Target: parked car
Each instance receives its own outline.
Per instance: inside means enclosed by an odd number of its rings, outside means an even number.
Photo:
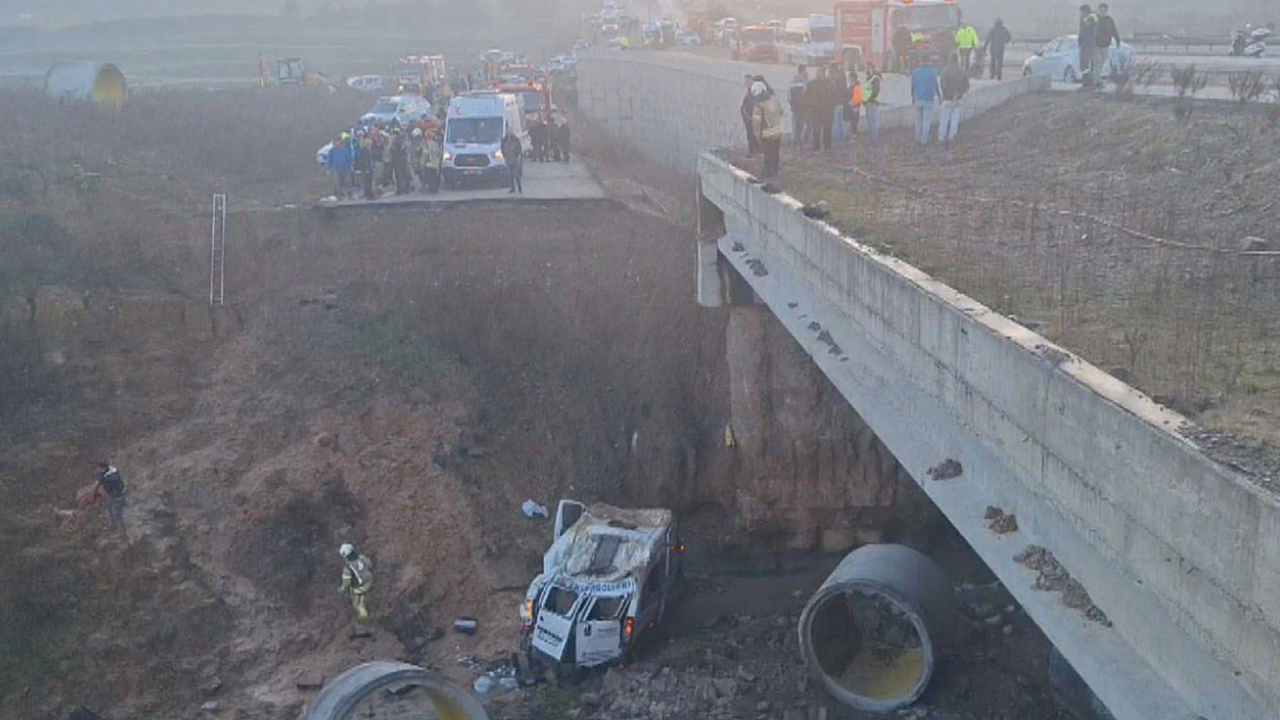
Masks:
[[[640,636],[660,623],[679,583],[684,550],[670,509],[623,509],[601,504],[586,505],[572,500],[562,500],[557,509],[553,541],[543,558],[543,570],[533,580],[520,607],[521,645],[532,661],[551,666],[558,672],[629,662]]]
[[[1067,35],[1053,39],[1024,62],[1023,76],[1042,75],[1054,80],[1075,83],[1080,82],[1082,75],[1079,69],[1079,52],[1078,35]],[[1126,43],[1121,43],[1118,49],[1113,47],[1108,60],[1100,76],[1104,79],[1112,77],[1116,68],[1132,66],[1135,53],[1132,47]]]
[[[430,103],[422,97],[414,95],[381,96],[370,111],[361,117],[361,123],[368,124],[378,121],[389,123],[397,121],[403,126],[432,115],[432,109]]]
[[[702,40],[696,33],[685,31],[680,31],[677,35],[677,42],[680,46],[689,47],[698,47],[702,45]]]
[[[383,78],[378,75],[361,75],[347,78],[345,82],[351,88],[365,92],[374,93],[381,93],[383,90]]]

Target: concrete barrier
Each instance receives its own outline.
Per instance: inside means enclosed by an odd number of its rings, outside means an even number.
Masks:
[[[715,241],[723,262],[735,269],[789,330],[1120,720],[1176,719],[1259,720],[1280,717],[1280,504],[1276,497],[1207,458],[1177,432],[1184,419],[1043,338],[899,260],[883,255],[800,213],[800,202],[783,194],[770,195],[744,173],[705,153],[698,169],[703,198],[723,211],[726,234]],[[1111,625],[1066,606],[1057,594],[1035,589],[1036,574],[1014,559],[1032,543],[1047,548],[1084,588]],[[1016,516],[1017,530],[997,535],[983,517],[989,505]],[[929,469],[948,459],[958,460],[963,473],[950,480],[929,480]]]
[[[587,116],[603,126],[610,135],[628,142],[651,159],[691,173],[696,171],[698,154],[709,149],[745,145],[745,131],[739,112],[744,92],[744,74],[762,74],[783,100],[788,118],[794,117],[787,101],[787,90],[794,70],[793,66],[756,64],[714,59],[686,53],[622,52],[592,52],[579,59],[577,85],[579,107]],[[1045,78],[1033,77],[1002,82],[976,80],[966,100],[966,112],[971,116],[982,113],[1019,95],[1049,87]],[[886,129],[909,126],[914,122],[906,77],[887,74],[884,89],[886,105],[881,114],[881,126]]]

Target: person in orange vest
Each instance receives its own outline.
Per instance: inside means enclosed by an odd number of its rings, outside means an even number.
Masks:
[[[859,124],[864,98],[864,89],[856,70],[850,72],[851,100],[849,107],[850,113],[851,133],[856,135],[859,131]]]

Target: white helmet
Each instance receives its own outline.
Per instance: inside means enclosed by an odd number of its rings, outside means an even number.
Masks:
[[[423,132],[421,128],[414,128],[412,135],[414,137],[423,137]]]
[[[765,83],[760,81],[756,81],[751,85],[750,90],[752,97],[761,97],[766,93],[767,87]]]
[[[356,554],[355,547],[349,543],[345,543],[340,546],[339,551],[340,556],[346,559],[352,559]]]

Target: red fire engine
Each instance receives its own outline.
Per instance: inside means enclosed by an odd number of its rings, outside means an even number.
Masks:
[[[905,70],[922,61],[937,61],[940,53],[936,39],[944,35],[952,40],[961,23],[961,9],[957,0],[839,0],[834,9],[837,28],[839,56],[846,68],[859,68],[870,62],[882,69]]]

